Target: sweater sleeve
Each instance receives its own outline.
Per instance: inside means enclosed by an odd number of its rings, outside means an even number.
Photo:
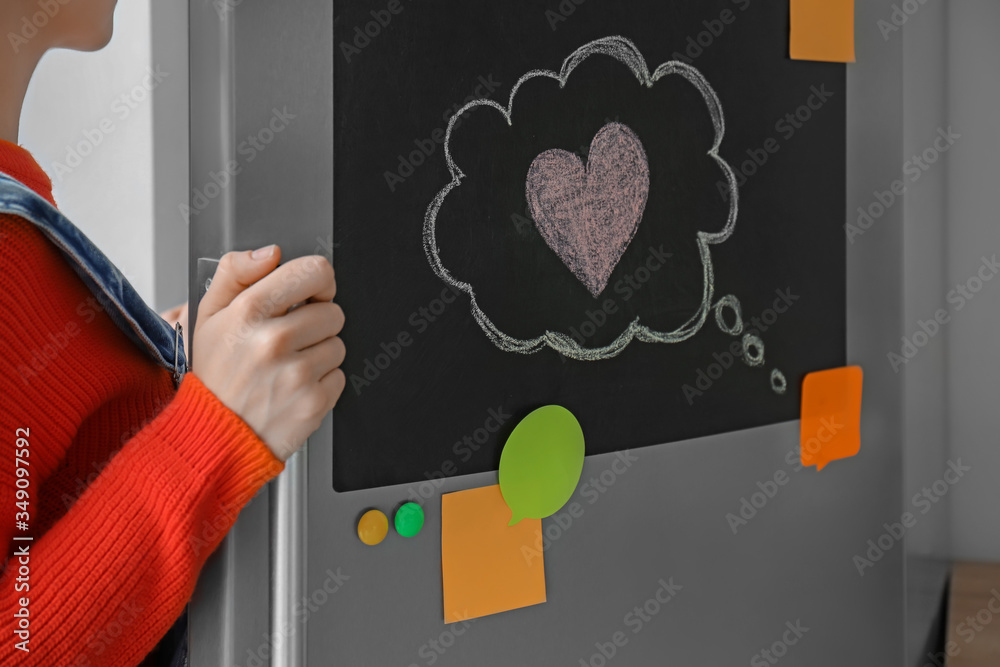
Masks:
[[[0,664],[130,667],[141,661],[175,621],[192,594],[198,574],[210,553],[217,547],[242,508],[264,484],[285,468],[244,421],[220,402],[191,371],[185,375],[173,400],[119,451],[64,516],[34,541],[17,541],[8,529],[0,538],[11,553],[0,582]],[[15,476],[4,474],[0,490],[0,509],[15,513]],[[1,435],[9,441],[0,469],[13,468],[14,432]],[[23,625],[30,631],[29,652],[16,648]]]

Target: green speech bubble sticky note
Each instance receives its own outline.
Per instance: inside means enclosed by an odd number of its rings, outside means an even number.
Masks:
[[[580,424],[571,412],[561,406],[549,405],[534,410],[517,425],[506,442],[500,459],[499,480],[504,500],[513,513],[509,525],[513,526],[524,518],[541,519],[554,514],[567,502],[574,492],[581,476],[585,454],[584,437]]]

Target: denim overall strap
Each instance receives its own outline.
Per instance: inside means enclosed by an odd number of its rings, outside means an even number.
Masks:
[[[16,215],[36,225],[67,257],[70,264],[118,327],[141,349],[148,353],[157,363],[172,372],[175,386],[179,386],[181,378],[187,370],[187,362],[182,337],[157,313],[148,306],[112,262],[71,222],[47,201],[29,188],[5,174],[0,173],[0,213]]]

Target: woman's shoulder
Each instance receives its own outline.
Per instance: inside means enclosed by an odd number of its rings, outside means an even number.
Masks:
[[[0,214],[0,272],[5,282],[34,279],[47,268],[65,264],[60,251],[46,236],[44,232],[32,223],[16,215]]]

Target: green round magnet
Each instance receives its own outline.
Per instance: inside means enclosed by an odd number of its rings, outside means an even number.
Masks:
[[[424,512],[420,505],[412,502],[409,502],[402,505],[396,512],[394,518],[394,523],[396,531],[403,537],[412,537],[418,534],[423,526],[425,517]]]

